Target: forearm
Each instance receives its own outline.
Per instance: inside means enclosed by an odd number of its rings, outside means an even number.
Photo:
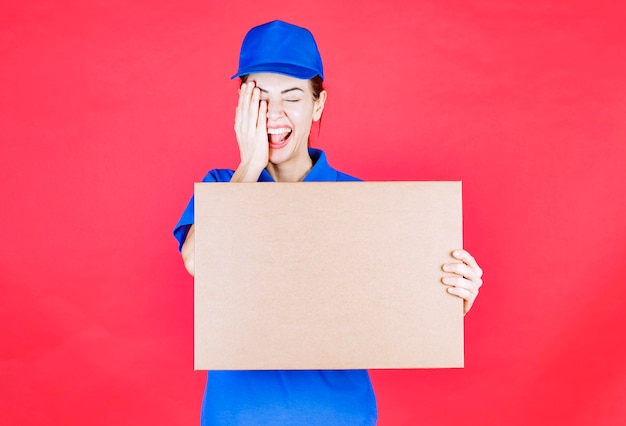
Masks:
[[[181,255],[186,269],[190,275],[195,276],[195,225],[191,225],[181,249]],[[261,166],[253,166],[242,162],[237,169],[231,179],[231,182],[257,182],[260,175],[263,169]]]
[[[193,276],[195,275],[195,226],[191,225],[186,237],[185,241],[181,249],[181,254],[183,259],[184,265],[189,274]]]

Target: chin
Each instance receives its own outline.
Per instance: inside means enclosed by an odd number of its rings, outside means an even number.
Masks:
[[[308,149],[306,150],[299,149],[291,144],[289,144],[279,149],[274,149],[270,148],[269,155],[269,162],[275,165],[279,165],[290,161],[296,159],[304,154],[300,151],[303,151],[308,157]]]
[[[290,153],[284,151],[284,149],[282,150],[270,150],[269,155],[269,162],[275,165],[279,165],[288,162],[292,157],[293,159],[293,155],[289,155]]]

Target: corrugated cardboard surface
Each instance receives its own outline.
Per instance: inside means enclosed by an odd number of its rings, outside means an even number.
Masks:
[[[195,368],[199,370],[436,368],[463,366],[463,323],[462,300],[448,294],[440,281],[445,274],[440,267],[452,259],[450,251],[462,247],[462,207],[460,182],[321,182],[317,183],[195,183]]]

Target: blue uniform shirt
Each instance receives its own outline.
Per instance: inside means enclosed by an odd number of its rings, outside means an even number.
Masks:
[[[367,370],[293,370],[273,371],[209,371],[202,406],[201,425],[324,425],[376,425],[377,407],[372,385]],[[308,149],[314,165],[303,181],[357,181],[358,179],[333,169],[328,163],[323,150]],[[181,248],[194,218],[194,203],[193,196],[174,230],[174,234]],[[208,172],[202,182],[229,182],[235,171],[224,169],[215,169]],[[271,176],[265,169],[259,177],[258,182],[274,182]]]

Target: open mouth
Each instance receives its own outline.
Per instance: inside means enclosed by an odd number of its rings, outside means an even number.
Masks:
[[[287,145],[292,133],[292,129],[286,128],[270,128],[267,130],[268,136],[268,141],[271,149],[279,149]]]

